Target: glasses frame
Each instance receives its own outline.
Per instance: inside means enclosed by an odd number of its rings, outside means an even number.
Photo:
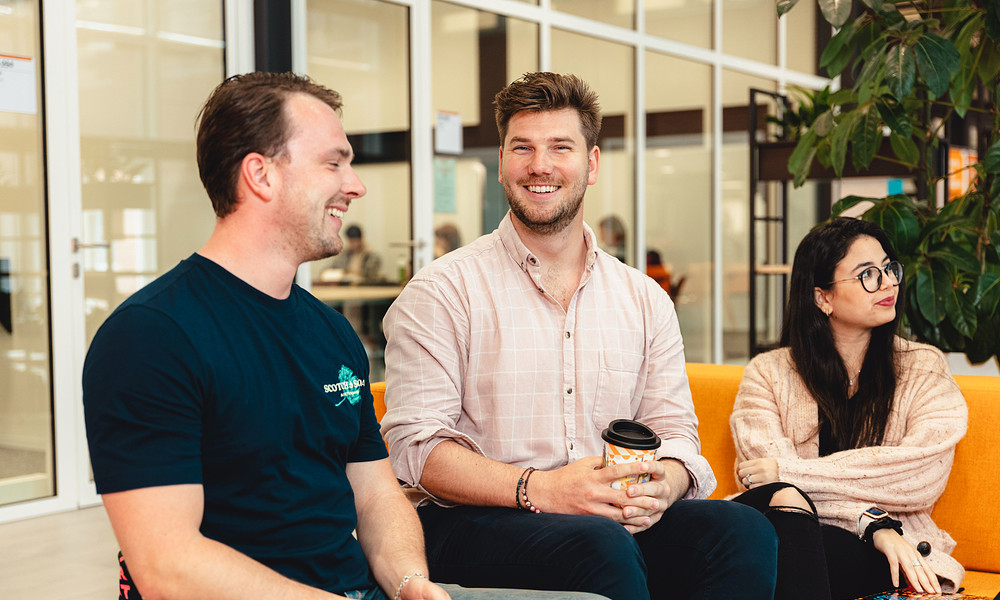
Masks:
[[[898,287],[902,280],[904,272],[902,262],[893,260],[889,262],[883,268],[873,266],[865,269],[857,275],[852,277],[833,281],[827,285],[832,285],[836,283],[852,281],[856,279],[861,282],[862,288],[869,293],[876,293],[881,289],[883,272],[887,276],[891,275],[895,280],[892,287]],[[875,290],[869,290],[866,284],[865,274],[873,269],[875,269],[877,276]],[[896,277],[894,273],[889,272],[894,265],[899,265],[898,269],[899,277]]]

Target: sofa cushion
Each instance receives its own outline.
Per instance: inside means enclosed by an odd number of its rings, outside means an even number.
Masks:
[[[953,555],[965,568],[1000,573],[1000,499],[997,485],[1000,480],[1000,452],[997,447],[997,433],[996,424],[1000,422],[1000,378],[984,376],[955,376],[969,407],[969,424],[966,436],[957,445],[955,459],[946,489],[935,506],[932,517],[937,524],[958,542]]]
[[[737,482],[735,475],[736,454],[729,425],[729,420],[744,369],[740,366],[687,363],[687,371],[691,390],[699,423],[698,430],[702,448],[702,455],[708,460],[714,471],[719,485],[710,498],[719,499],[743,491],[743,487]]]

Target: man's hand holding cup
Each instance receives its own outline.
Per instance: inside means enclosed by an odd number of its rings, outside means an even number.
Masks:
[[[603,466],[633,463],[644,463],[638,472],[617,479],[611,483],[611,488],[624,490],[635,503],[621,504],[622,516],[619,520],[632,533],[644,530],[656,522],[667,506],[666,498],[669,494],[669,487],[665,480],[664,466],[656,461],[656,451],[662,443],[656,433],[641,423],[631,420],[619,419],[611,422],[601,435],[604,440]]]

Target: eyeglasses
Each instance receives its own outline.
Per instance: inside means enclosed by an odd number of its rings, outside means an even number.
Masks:
[[[892,261],[882,268],[876,267],[869,267],[856,276],[850,278],[832,281],[831,285],[835,283],[850,281],[856,279],[860,280],[865,291],[870,293],[874,293],[881,289],[883,272],[892,279],[892,286],[898,286],[902,280],[903,274],[903,264],[897,261]]]

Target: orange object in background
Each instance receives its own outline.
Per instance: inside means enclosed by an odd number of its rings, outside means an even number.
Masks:
[[[948,200],[950,201],[966,193],[975,179],[976,172],[970,166],[978,162],[978,153],[974,150],[953,147],[949,149],[948,164]]]
[[[654,250],[647,251],[646,274],[659,284],[669,295],[671,292],[671,278],[670,271],[662,264],[662,260],[658,252]]]

